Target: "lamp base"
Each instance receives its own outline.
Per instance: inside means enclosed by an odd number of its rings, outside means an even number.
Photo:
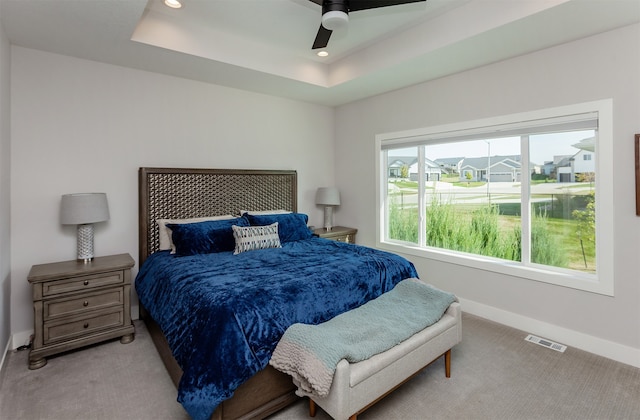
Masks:
[[[85,263],[89,263],[93,260],[94,256],[94,231],[93,224],[81,224],[77,226],[77,259]]]
[[[332,219],[333,221],[333,206],[325,206],[324,217],[324,227],[326,231],[331,231],[331,230],[333,226]]]

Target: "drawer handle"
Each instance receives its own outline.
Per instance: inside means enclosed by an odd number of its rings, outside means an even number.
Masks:
[[[86,286],[89,285],[89,281],[87,280],[86,280],[82,283]]]
[[[89,323],[87,322],[85,322],[83,326],[85,329],[89,327]]]
[[[85,300],[83,303],[83,306],[86,307],[89,305],[89,302]]]

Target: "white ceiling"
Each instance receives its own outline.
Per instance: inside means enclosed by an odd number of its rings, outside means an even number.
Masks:
[[[331,56],[321,59],[311,49],[320,21],[321,7],[308,0],[181,0],[185,7],[177,10],[168,8],[159,0],[0,0],[0,14],[5,32],[12,44],[67,55],[331,106],[338,105],[574,40],[640,21],[640,0],[436,0],[351,13],[348,31],[332,35],[327,49]]]

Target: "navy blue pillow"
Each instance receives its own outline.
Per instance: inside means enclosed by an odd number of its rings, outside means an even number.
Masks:
[[[263,226],[278,222],[278,231],[281,244],[282,243],[300,240],[304,239],[308,239],[312,237],[312,233],[307,226],[308,216],[302,213],[288,213],[284,214],[279,214],[257,215],[246,214],[244,215],[249,221],[252,226]]]
[[[176,248],[176,254],[181,256],[231,251],[235,250],[235,240],[231,226],[249,226],[248,220],[244,217],[225,220],[216,220],[185,224],[167,224],[167,226],[172,232],[172,240]]]

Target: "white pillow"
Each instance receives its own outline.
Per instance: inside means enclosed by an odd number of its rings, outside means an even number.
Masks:
[[[253,250],[273,248],[281,248],[281,245],[278,233],[278,221],[270,225],[242,227],[240,226],[232,226],[235,243],[234,255],[244,252]]]
[[[213,220],[225,220],[234,219],[235,217],[231,215],[222,215],[220,216],[216,216],[182,219],[158,219],[156,220],[159,230],[159,250],[171,250],[171,253],[175,253],[175,246],[173,243],[171,236],[171,230],[165,225],[170,224],[183,224],[194,223]]]
[[[274,210],[256,211],[240,210],[240,214],[241,216],[245,214],[255,215],[259,215],[280,214],[288,214],[293,212],[285,210],[279,209],[281,210]]]

